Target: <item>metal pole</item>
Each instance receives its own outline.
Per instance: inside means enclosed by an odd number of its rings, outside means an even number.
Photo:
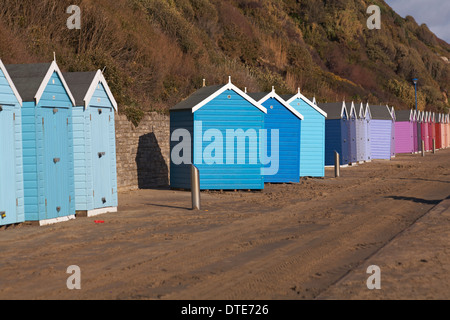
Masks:
[[[425,157],[425,144],[423,139],[422,142],[422,157]]]
[[[417,83],[415,83],[415,97],[416,111],[418,110],[417,95]]]
[[[198,168],[197,168],[193,165],[191,165],[191,188],[192,206],[192,210],[200,210],[200,177]]]
[[[340,164],[339,153],[335,151],[335,178],[340,177]]]
[[[433,145],[433,154],[437,153],[436,152],[436,146],[435,139],[432,139]]]

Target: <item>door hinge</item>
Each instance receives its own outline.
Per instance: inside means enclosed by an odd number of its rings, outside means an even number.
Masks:
[[[19,206],[19,202],[17,197],[16,200],[16,206]]]
[[[47,199],[45,199],[45,206],[47,206]]]
[[[16,117],[14,112],[13,115],[13,121],[15,121]]]
[[[71,201],[71,196],[69,196],[69,204]]]

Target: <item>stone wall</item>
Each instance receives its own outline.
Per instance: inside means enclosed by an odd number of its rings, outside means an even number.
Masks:
[[[116,115],[115,126],[116,124],[116,146],[117,160],[118,192],[140,189],[163,187],[167,187],[169,183],[170,151],[170,120],[169,116],[156,113],[147,113],[137,128],[129,121],[125,115]]]

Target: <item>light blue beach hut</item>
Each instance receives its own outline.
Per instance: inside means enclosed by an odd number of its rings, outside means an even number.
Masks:
[[[328,114],[316,105],[315,97],[311,100],[305,97],[298,88],[298,92],[294,95],[282,95],[281,98],[285,99],[287,103],[304,116],[304,120],[301,123],[300,146],[300,177],[324,177],[325,159],[325,120]]]
[[[102,72],[99,70],[95,72],[78,72],[62,73],[74,97],[76,105],[73,109],[74,162],[75,186],[75,207],[77,213],[86,213],[88,217],[109,212],[117,212],[118,201],[117,188],[115,123],[115,113],[119,108]]]
[[[75,199],[73,155],[72,109],[75,104],[74,99],[57,64],[54,60],[52,63],[7,65],[6,68],[19,93],[23,100],[22,115],[22,127],[23,149],[25,212],[25,221],[38,221],[42,225],[63,221],[75,218]]]
[[[0,225],[7,225],[24,222],[24,202],[23,179],[22,137],[22,125],[21,121],[22,107],[22,99],[10,77],[2,61],[0,59]]]

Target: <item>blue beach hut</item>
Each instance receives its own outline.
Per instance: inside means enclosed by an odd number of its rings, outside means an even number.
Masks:
[[[22,107],[22,99],[10,77],[2,61],[0,59],[0,161],[0,225],[7,225],[24,222],[24,202],[23,179],[22,133],[22,125],[21,121]]]
[[[72,113],[72,108],[75,104],[74,99],[57,64],[55,60],[51,63],[12,65],[5,66],[23,100],[22,119],[25,213],[25,221],[38,221],[42,225],[63,221],[75,218],[75,200],[73,156]]]
[[[327,115],[325,122],[325,165],[330,166],[334,165],[335,159],[335,151],[339,153],[340,157],[340,165],[348,165],[350,161],[349,131],[349,126],[348,122],[349,117],[345,103],[323,103],[318,105]]]
[[[357,157],[357,127],[356,129],[357,119],[358,119],[356,110],[355,106],[353,102],[349,103],[344,102],[347,112],[349,118],[348,119],[348,130],[349,152],[349,164],[355,164],[358,162]]]
[[[102,73],[99,69],[97,72],[78,72],[62,73],[74,97],[76,105],[73,109],[74,162],[75,188],[75,208],[77,213],[86,213],[88,217],[109,212],[117,212],[118,200],[117,187],[115,123],[114,121],[118,106]]]
[[[357,123],[357,157],[359,162],[370,162],[370,140],[369,136],[370,122],[371,117],[370,116],[370,110],[367,108],[365,108],[363,103],[361,103],[359,109]]]
[[[190,189],[190,170],[192,162],[200,171],[200,189],[205,190],[233,190],[237,189],[260,190],[264,188],[263,162],[266,156],[260,154],[266,143],[260,136],[264,128],[264,120],[267,110],[247,94],[231,83],[231,79],[226,85],[205,86],[183,101],[170,109],[170,117],[171,147],[170,182],[171,188],[184,189]]]
[[[274,87],[270,93],[251,93],[248,95],[261,105],[266,108],[267,114],[265,117],[264,128],[268,131],[266,151],[273,156],[274,152],[279,153],[279,163],[278,168],[269,174],[264,173],[264,181],[270,183],[292,183],[299,182],[300,175],[301,149],[301,130],[303,115],[290,105],[282,98],[276,94]],[[272,131],[278,130],[278,139],[272,142]],[[265,166],[265,171],[270,169],[269,164]]]
[[[286,95],[280,96],[291,106],[297,111],[305,117],[301,124],[300,147],[300,177],[324,177],[325,159],[325,120],[328,114],[317,106],[315,98],[311,100],[302,95],[299,88],[297,94],[293,95]]]

